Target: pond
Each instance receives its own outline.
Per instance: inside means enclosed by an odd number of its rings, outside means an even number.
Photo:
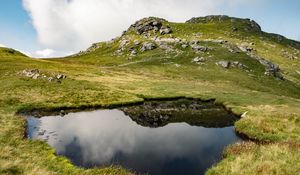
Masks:
[[[34,139],[44,140],[56,150],[57,154],[65,156],[71,160],[75,165],[86,168],[97,167],[101,167],[113,165],[121,166],[139,174],[163,175],[174,174],[203,174],[210,167],[221,159],[224,148],[230,144],[240,141],[240,138],[236,136],[232,125],[238,118],[234,115],[228,112],[222,107],[209,102],[205,102],[185,99],[186,100],[168,101],[156,101],[146,102],[142,105],[132,106],[108,110],[100,110],[80,112],[71,112],[63,116],[45,116],[41,118],[28,117],[28,124],[27,133],[29,138]]]

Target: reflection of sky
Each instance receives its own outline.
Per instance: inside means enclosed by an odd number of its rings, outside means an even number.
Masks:
[[[130,168],[138,172],[146,173],[148,169],[153,174],[179,174],[183,172],[190,174],[202,174],[206,168],[212,165],[219,158],[224,147],[238,139],[234,133],[232,127],[215,129],[191,126],[185,123],[180,123],[170,124],[164,127],[158,128],[150,128],[139,126],[121,111],[117,110],[98,110],[100,111],[89,112],[71,113],[63,117],[44,117],[38,120],[40,124],[39,128],[35,128],[31,127],[32,131],[29,135],[34,138],[42,138],[48,141],[49,144],[55,148],[59,154],[67,156],[77,165],[88,167],[115,164]],[[43,135],[44,129],[47,132]]]

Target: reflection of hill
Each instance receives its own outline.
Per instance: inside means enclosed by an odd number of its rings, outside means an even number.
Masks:
[[[233,114],[228,112],[221,106],[216,105],[212,102],[204,102],[199,100],[182,99],[174,101],[146,101],[143,105],[127,107],[121,108],[121,110],[139,124],[143,126],[155,127],[159,127],[167,125],[168,123],[172,123],[185,122],[191,125],[200,126],[211,128],[232,126],[238,118]]]

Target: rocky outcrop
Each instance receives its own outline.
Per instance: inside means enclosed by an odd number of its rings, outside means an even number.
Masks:
[[[67,76],[63,74],[54,74],[50,76],[48,75],[45,74],[47,73],[43,73],[38,69],[27,69],[23,70],[20,74],[22,76],[24,76],[35,80],[40,79],[48,80],[50,82],[61,82],[59,81],[67,78]]]
[[[245,70],[247,72],[251,71],[250,70],[249,67],[243,64],[238,61],[226,61],[222,60],[224,61],[220,61],[216,63],[218,65],[226,69],[229,69],[231,67],[240,68],[238,69]]]
[[[162,35],[168,34],[172,33],[172,29],[168,26],[167,26],[163,24],[168,22],[167,21],[163,19],[159,18],[149,17],[150,18],[145,18],[136,22],[135,24],[131,25],[128,31],[129,31],[133,30],[136,34],[140,35],[144,35],[150,32],[158,33],[158,32]]]
[[[270,61],[264,59],[256,55],[252,55],[252,57],[258,60],[265,68],[265,75],[272,76],[273,76],[278,79],[283,80],[284,78],[281,72],[280,73],[280,69],[278,65],[273,63]]]

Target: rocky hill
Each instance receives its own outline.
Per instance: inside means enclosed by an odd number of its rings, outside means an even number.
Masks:
[[[236,18],[225,16],[208,16],[191,19],[184,23],[175,23],[159,18],[152,17],[141,19],[132,25],[118,37],[106,42],[95,43],[88,49],[77,54],[63,58],[49,59],[33,59],[11,49],[0,48],[0,121],[3,125],[0,129],[0,173],[15,172],[22,174],[132,174],[127,170],[117,167],[97,168],[86,170],[73,166],[64,158],[58,157],[49,146],[41,142],[29,141],[24,138],[26,124],[22,118],[14,115],[24,111],[62,111],[66,109],[105,108],[118,106],[126,104],[142,102],[148,99],[157,99],[185,97],[209,100],[218,104],[222,104],[229,110],[242,118],[234,124],[237,133],[253,141],[234,145],[224,151],[224,159],[209,170],[206,174],[299,174],[300,110],[300,43],[276,34],[265,33],[254,20]]]

